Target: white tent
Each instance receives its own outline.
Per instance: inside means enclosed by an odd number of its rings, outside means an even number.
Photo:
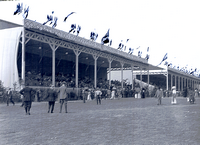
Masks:
[[[14,88],[14,83],[17,83],[16,88],[19,88],[19,79],[17,65],[17,55],[19,42],[21,33],[23,28],[21,27],[16,27],[14,28],[4,29],[0,30],[0,79],[3,83],[3,86],[6,87]]]

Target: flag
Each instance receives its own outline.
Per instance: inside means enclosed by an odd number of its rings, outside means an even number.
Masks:
[[[109,30],[110,30],[109,28],[105,36],[103,37],[109,37]]]
[[[166,60],[168,58],[168,54],[167,52],[163,58],[162,62]]]
[[[67,15],[64,19],[64,22],[66,22],[67,18],[74,13],[76,12],[71,12],[71,13]]]
[[[109,30],[111,29],[108,29],[108,30],[104,37],[102,38],[101,43],[102,44],[109,43]]]
[[[138,49],[140,48],[140,46],[137,48],[135,49]]]
[[[147,49],[147,52],[149,52],[149,46]]]
[[[166,53],[159,65],[168,58],[168,53]]]
[[[145,60],[146,58],[148,62],[149,57],[148,53],[145,58]]]

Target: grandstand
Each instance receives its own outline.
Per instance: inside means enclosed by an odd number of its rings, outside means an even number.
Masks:
[[[162,71],[162,68],[149,64],[147,60],[134,55],[129,54],[108,46],[97,43],[61,30],[55,29],[37,22],[26,19],[24,19],[21,25],[3,20],[0,20],[0,36],[1,40],[0,47],[0,66],[1,70],[0,74],[0,78],[3,82],[5,87],[9,87],[13,88],[13,84],[16,83],[17,88],[19,89],[25,85],[45,87],[49,87],[52,84],[59,88],[61,83],[65,82],[69,87],[78,88],[85,86],[95,88],[99,85],[108,87],[111,86],[111,71],[117,70],[121,72],[121,86],[123,89],[123,70],[131,70],[131,76],[133,76],[133,72],[135,71],[143,72],[147,72],[147,80],[149,80],[148,72],[158,70]],[[194,83],[199,84],[199,79],[195,80],[197,78],[193,78]],[[152,82],[147,81],[149,85]],[[154,79],[150,79],[150,81],[154,81]],[[182,75],[179,72],[178,75]]]
[[[78,88],[82,82],[89,81],[95,89],[99,80],[107,80],[107,70],[110,70],[114,68],[120,68],[122,71],[127,68],[140,68],[145,69],[149,68],[152,69],[156,68],[148,63],[144,58],[140,58],[115,49],[68,33],[60,30],[55,29],[27,19],[24,19],[22,25],[17,24],[3,20],[0,20],[1,38],[3,40],[1,43],[1,70],[0,78],[6,87],[13,87],[13,83],[17,82],[17,86],[19,87],[21,83],[25,81],[25,85],[28,84],[35,86],[48,86],[52,84],[59,87],[59,82],[68,82],[69,86]],[[112,80],[108,80],[110,86]]]

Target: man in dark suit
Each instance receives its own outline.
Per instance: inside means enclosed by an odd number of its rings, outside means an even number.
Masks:
[[[141,98],[145,98],[145,89],[143,88],[142,87]]]
[[[50,107],[51,109],[51,113],[53,113],[55,103],[57,95],[57,94],[53,85],[52,85],[50,89],[48,90],[47,91],[47,97],[44,99],[48,99],[49,104],[48,109],[48,114],[50,111]]]
[[[13,100],[12,101],[13,93],[11,89],[10,87],[7,93],[7,106],[9,106],[9,102],[11,102],[14,106],[15,104]]]
[[[35,92],[35,90],[31,88],[30,89],[27,85],[26,87],[22,89],[19,93],[23,95],[24,97],[23,98],[25,111],[26,113],[26,115],[30,115],[30,110],[32,102]]]

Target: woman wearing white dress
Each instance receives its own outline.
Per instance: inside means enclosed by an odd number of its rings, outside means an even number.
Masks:
[[[113,87],[111,95],[111,98],[109,99],[115,99],[115,89],[117,88]]]
[[[173,86],[172,89],[172,97],[171,104],[177,104],[176,97],[176,86]]]
[[[89,90],[88,93],[87,100],[91,100],[91,90]]]

